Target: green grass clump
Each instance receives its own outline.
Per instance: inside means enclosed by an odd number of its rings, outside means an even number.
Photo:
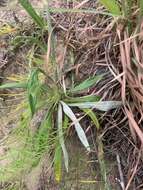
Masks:
[[[127,25],[126,29],[129,31],[129,35],[130,34],[134,32],[133,27],[134,27],[133,24],[137,24],[135,25],[137,26],[141,24],[135,21],[136,23],[133,22],[133,17],[135,17],[136,16],[139,22],[141,22],[143,13],[143,1],[141,0],[134,1],[132,0],[126,0],[119,2],[121,1],[115,0],[100,0],[100,2],[109,12],[110,13],[115,17],[122,18],[122,20],[123,18],[125,25],[127,21]],[[135,12],[138,8],[139,10],[139,14],[138,11],[136,15],[135,16]]]
[[[55,44],[53,32],[50,22],[50,17],[48,23],[48,24],[38,15],[32,5],[27,1],[19,0],[21,4],[26,10],[40,29],[40,33],[44,32],[48,30],[48,34],[49,38],[48,43],[48,47],[45,46],[46,43],[42,43],[38,37],[38,39],[32,36],[26,37],[18,37],[15,42],[16,44],[21,43],[21,40],[25,41],[26,40],[32,45],[31,52],[29,59],[28,73],[24,79],[20,81],[12,83],[7,83],[0,86],[0,89],[14,89],[21,88],[25,97],[24,103],[22,107],[22,113],[19,119],[18,127],[14,130],[9,139],[10,149],[7,154],[3,159],[9,160],[9,164],[5,167],[0,167],[0,180],[5,181],[11,179],[18,179],[27,172],[37,165],[44,154],[52,151],[53,155],[55,173],[55,177],[58,182],[61,180],[62,170],[62,161],[63,159],[67,173],[69,169],[69,158],[65,140],[68,136],[69,127],[73,126],[79,139],[87,151],[90,152],[91,148],[84,130],[79,121],[82,117],[78,119],[72,108],[75,108],[84,113],[84,115],[88,115],[98,130],[100,127],[95,112],[92,110],[95,108],[101,111],[108,111],[121,105],[121,102],[115,101],[100,101],[99,97],[95,95],[81,95],[84,93],[102,79],[104,75],[93,76],[76,85],[74,83],[70,86],[66,86],[66,81],[60,76],[64,75],[56,63],[54,46]],[[39,126],[34,126],[34,133],[32,130],[31,121],[33,121],[40,111],[43,111],[43,116],[40,120]],[[46,62],[42,59],[36,57],[36,52],[38,51],[42,54],[46,52],[47,58]],[[120,14],[118,6],[117,4],[116,8],[110,12]],[[50,73],[46,70],[47,66],[52,67],[52,72]],[[109,9],[113,8],[106,4]],[[33,60],[37,63],[36,64],[32,62]],[[106,180],[105,176],[102,180]]]

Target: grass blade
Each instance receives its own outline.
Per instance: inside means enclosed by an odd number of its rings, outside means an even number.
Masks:
[[[95,95],[90,95],[88,96],[74,97],[67,97],[65,100],[65,102],[72,103],[87,102],[95,102],[100,100],[100,97]]]
[[[108,111],[119,107],[123,104],[122,103],[121,101],[102,101],[98,102],[88,102],[78,103],[74,103],[68,104],[69,106],[74,107],[79,107],[81,109],[87,109],[91,108],[92,109],[96,108],[97,110],[104,111]]]
[[[74,93],[87,89],[91,87],[101,80],[102,78],[102,77],[100,74],[99,76],[95,76],[88,79],[87,79],[80,84],[76,86],[72,89],[71,90],[72,93]]]
[[[69,158],[68,160],[68,154],[65,146],[63,134],[63,128],[62,130],[63,124],[63,119],[62,108],[61,104],[59,104],[58,111],[58,128],[59,140],[63,153],[65,166],[67,173],[68,171],[68,162]]]
[[[36,110],[37,98],[39,90],[37,90],[39,87],[40,86],[38,76],[39,71],[38,69],[34,69],[33,71],[32,69],[28,82],[28,84],[27,88],[28,92],[28,96],[29,104],[32,116],[33,116]]]
[[[31,95],[33,94],[29,94],[29,99],[28,97],[29,101],[29,104],[32,116],[32,118],[34,114],[36,109],[36,103],[35,98]]]
[[[62,171],[62,151],[61,146],[56,146],[54,160],[54,164],[55,178],[58,183],[61,181]]]
[[[27,0],[19,0],[19,1],[22,6],[27,12],[39,27],[43,29],[45,28],[45,23],[42,17],[41,17],[37,14],[35,10],[32,6],[30,2]]]
[[[0,86],[0,89],[13,88],[22,88],[26,89],[27,87],[27,83],[21,82],[17,82],[13,83],[7,83]]]
[[[90,147],[84,131],[82,128],[75,115],[72,111],[70,107],[65,103],[61,101],[61,103],[63,107],[63,109],[65,113],[71,120],[74,124],[75,125],[75,129],[79,138],[81,142],[85,147],[88,151],[90,151]]]
[[[121,16],[121,13],[120,8],[118,4],[117,0],[100,0],[100,3],[112,14],[116,16]]]
[[[97,129],[100,129],[100,125],[95,113],[90,109],[81,109],[90,117]]]

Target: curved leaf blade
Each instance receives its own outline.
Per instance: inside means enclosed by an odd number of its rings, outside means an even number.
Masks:
[[[95,102],[100,100],[100,97],[96,95],[87,95],[87,96],[73,97],[67,97],[64,101],[69,103],[73,103],[86,102]]]
[[[76,86],[72,89],[71,90],[72,93],[80,92],[81,91],[87,89],[91,87],[101,80],[102,79],[102,75],[97,75],[99,76],[95,76],[87,79],[83,81],[83,82]]]
[[[90,147],[86,136],[84,131],[81,126],[75,115],[69,106],[65,103],[61,101],[61,103],[63,107],[64,112],[71,120],[74,124],[75,128],[76,131],[79,138],[81,142],[88,151],[90,151]]]
[[[29,94],[28,98],[29,102],[29,104],[32,116],[32,118],[34,114],[36,109],[36,99],[31,95],[33,94]]]
[[[69,161],[68,157],[68,153],[66,149],[66,147],[64,141],[63,128],[62,130],[63,124],[63,119],[62,108],[61,104],[59,104],[58,111],[58,130],[59,140],[63,153],[64,159],[65,167],[68,173],[68,159]]]
[[[20,82],[17,82],[13,83],[7,83],[0,86],[0,89],[15,88],[25,88],[23,89],[27,88],[27,84],[23,82],[24,83]]]
[[[90,117],[97,129],[100,129],[100,125],[95,113],[90,109],[81,109]]]
[[[98,102],[87,102],[79,103],[75,103],[67,104],[71,107],[79,107],[81,109],[94,109],[94,108],[101,111],[108,111],[119,107],[122,106],[122,102],[120,101],[102,101]]]
[[[43,29],[45,27],[45,23],[43,19],[43,18],[38,15],[33,7],[29,1],[30,0],[19,0],[19,2],[21,5],[27,12],[35,22],[37,25]]]

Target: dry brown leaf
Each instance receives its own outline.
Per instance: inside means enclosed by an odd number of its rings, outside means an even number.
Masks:
[[[125,110],[127,114],[129,121],[131,125],[136,132],[138,136],[139,137],[142,144],[143,144],[143,133],[136,122],[132,113],[126,108],[125,109]]]

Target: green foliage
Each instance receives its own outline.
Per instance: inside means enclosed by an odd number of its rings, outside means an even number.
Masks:
[[[19,2],[27,12],[32,18],[39,27],[43,29],[46,27],[45,22],[42,17],[41,17],[36,13],[35,9],[34,9],[29,1],[30,0],[19,0]]]
[[[30,74],[30,75],[27,86],[28,95],[29,105],[31,110],[32,116],[33,116],[36,110],[36,108],[38,96],[40,93],[41,87],[39,82],[38,73],[39,75],[39,70],[37,69],[33,69]]]
[[[64,113],[70,118],[73,123],[75,127],[75,129],[80,140],[87,150],[90,151],[90,147],[87,139],[83,129],[82,128],[75,115],[69,106],[65,103],[61,101],[61,105],[62,103]]]
[[[48,142],[50,139],[50,133],[52,130],[53,125],[52,112],[52,108],[51,106],[45,115],[44,119],[41,122],[40,128],[39,129],[35,135],[33,139],[33,145],[35,150],[39,155],[39,153],[41,154],[45,152],[47,148],[48,150],[49,146],[48,148]]]
[[[57,182],[60,182],[61,181],[62,173],[62,151],[61,146],[56,146],[55,148],[54,163],[55,178]]]
[[[116,0],[100,0],[100,4],[101,2],[109,12],[115,16],[121,16],[121,13],[120,8],[118,4],[118,1]]]
[[[120,101],[100,101],[98,102],[87,102],[73,103],[67,104],[71,107],[79,107],[81,109],[94,109],[94,108],[101,111],[109,111],[109,110],[117,108],[121,106],[122,104],[122,102]]]
[[[35,45],[40,48],[43,53],[46,53],[47,49],[47,44],[46,46],[45,42],[42,41],[42,43],[39,39],[38,33],[36,37],[30,36],[17,36],[13,39],[12,44],[13,46],[18,47],[24,45]]]
[[[76,93],[82,91],[91,87],[96,84],[96,83],[102,79],[102,78],[101,74],[100,76],[90,77],[92,78],[87,79],[80,84],[76,86],[72,89],[71,90],[72,93]]]
[[[138,31],[142,22],[143,12],[143,1],[141,0],[133,1],[135,0],[125,0],[121,1],[115,0],[100,0],[100,3],[114,16],[118,16],[119,18],[123,18],[120,20],[121,25],[124,25],[126,30],[128,31],[129,35],[131,35],[133,33]],[[138,12],[135,10],[139,9],[139,11]],[[136,31],[133,30],[136,29]]]
[[[63,126],[63,115],[62,108],[61,104],[59,104],[58,109],[58,119],[57,117],[58,123],[57,121],[58,125],[58,133],[59,137],[58,135],[59,142],[63,152],[65,166],[68,173],[68,164],[69,160],[68,159],[68,155],[64,141]]]
[[[69,90],[64,88],[61,84],[60,78],[54,73],[54,75],[48,73],[42,68],[41,64],[36,66],[31,63],[31,60],[34,59],[40,61],[42,60],[36,59],[34,50],[32,50],[32,58],[30,58],[28,79],[15,83],[8,83],[0,86],[0,89],[11,88],[23,88],[25,96],[24,105],[21,110],[22,114],[17,129],[12,133],[10,138],[14,139],[18,143],[16,147],[12,142],[10,148],[6,156],[6,158],[11,161],[5,168],[1,167],[0,170],[0,179],[9,179],[13,178],[20,179],[21,175],[37,165],[44,154],[52,150],[54,153],[54,162],[55,176],[57,181],[60,181],[62,174],[61,170],[62,168],[62,161],[64,160],[65,167],[68,172],[69,168],[69,164],[68,151],[67,153],[65,138],[68,134],[67,132],[70,126],[70,122],[73,125],[79,139],[88,152],[92,151],[86,135],[79,121],[72,108],[78,107],[86,115],[92,120],[98,130],[100,126],[97,118],[93,110],[95,108],[101,111],[107,111],[121,106],[121,102],[113,101],[100,101],[100,96],[92,95],[82,96],[81,94],[92,87],[103,78],[104,75],[94,76],[87,79]],[[44,20],[36,12],[28,0],[19,0],[20,3],[32,18],[35,23],[43,30],[46,26]],[[38,38],[23,36],[25,37],[17,37],[15,43],[23,43],[26,38],[32,45],[36,44],[43,54],[47,49]],[[120,15],[119,6],[112,0],[112,5],[104,1],[101,1],[111,13],[115,15]],[[34,132],[30,131],[32,130],[31,121],[33,121],[37,113],[45,109],[45,114],[40,120],[40,125],[34,127]],[[53,62],[55,62],[54,51],[54,42],[51,41],[53,51],[50,51],[50,55]],[[51,23],[48,23],[49,27],[49,35],[53,34],[52,33]],[[54,72],[57,68],[52,64]]]
[[[124,14],[125,12],[125,17],[131,18],[133,5],[133,0],[126,0],[125,3],[125,9]]]
[[[138,16],[143,17],[143,1],[142,0],[138,0],[138,5],[140,9],[140,15]]]
[[[100,100],[100,97],[95,95],[87,95],[87,96],[73,97],[68,97],[70,96],[66,97],[65,102],[69,103],[73,103],[88,102],[96,102]]]
[[[18,88],[25,88],[23,89],[27,88],[27,84],[24,82],[16,82],[14,83],[7,83],[0,86],[0,89],[4,89],[11,88],[11,89]]]
[[[96,115],[92,110],[93,109],[83,109],[83,110],[86,114],[87,115],[88,115],[93,122],[97,129],[99,130],[100,126],[99,122]]]
[[[78,98],[76,94],[75,101],[73,94],[67,91],[66,95],[61,85],[59,83],[55,84],[49,76],[49,83],[45,84],[45,80],[41,80],[41,74],[47,78],[46,74],[41,69],[37,68],[31,69],[25,90],[26,98],[25,96],[27,102],[25,107],[25,114],[23,115],[17,133],[15,130],[18,139],[23,142],[18,149],[12,147],[8,156],[9,158],[11,154],[14,155],[14,160],[11,164],[10,169],[7,169],[7,173],[9,170],[11,174],[14,172],[13,177],[17,170],[18,173],[24,172],[34,166],[38,163],[42,155],[47,151],[49,151],[51,146],[55,145],[55,173],[57,180],[61,178],[60,169],[61,165],[62,157],[59,152],[63,151],[62,152],[66,169],[68,172],[68,153],[66,149],[64,137],[67,135],[66,131],[68,130],[69,120],[71,120],[74,126],[78,136],[81,142],[88,151],[92,150],[91,149],[88,140],[84,131],[78,120],[75,115],[70,106],[74,106],[74,107],[81,104],[86,106],[90,103],[85,101],[90,100],[99,101],[99,98],[94,95],[90,96],[78,96]],[[38,111],[43,109],[47,109],[45,116],[41,119],[41,123],[37,131],[33,134],[29,133],[31,129],[29,128],[31,117],[31,113],[33,118],[36,113],[38,113]],[[104,105],[103,111],[106,111],[112,109],[121,105],[121,103],[111,102],[99,102],[97,103],[101,103],[97,106],[100,108]],[[76,87],[77,94],[79,94],[78,90],[84,89],[93,85],[93,77],[83,82]],[[97,120],[96,116],[92,110],[88,108],[83,110],[93,121],[97,128],[99,128],[98,120]],[[95,102],[91,102],[91,105],[95,106],[97,102]],[[101,77],[94,77],[94,82],[96,81],[95,78],[101,79]],[[70,100],[70,104],[63,101]],[[55,121],[51,118],[56,118],[56,123]],[[73,102],[77,102],[75,106]],[[5,86],[6,87],[10,87],[9,85]],[[13,85],[12,87],[18,87]],[[67,94],[69,95],[67,99]],[[57,118],[54,116],[57,115]],[[78,102],[79,97],[79,104]],[[56,124],[57,122],[57,128]]]

